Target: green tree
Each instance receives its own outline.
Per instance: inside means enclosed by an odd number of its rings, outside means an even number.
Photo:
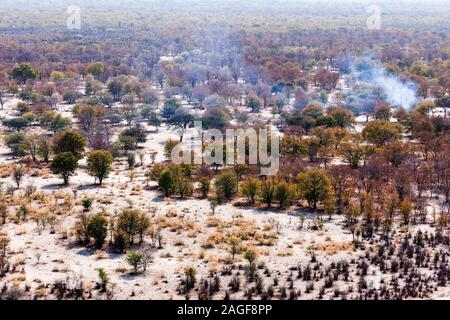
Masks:
[[[300,173],[298,176],[298,184],[299,190],[302,196],[307,200],[310,207],[315,210],[317,207],[318,202],[326,200],[329,196],[331,192],[331,184],[329,179],[325,171],[321,169],[314,169],[310,171],[305,173]]]
[[[81,133],[74,131],[65,131],[55,136],[53,142],[53,150],[55,154],[65,152],[69,152],[78,159],[81,159],[83,154],[86,143],[85,137]]]
[[[124,209],[119,215],[117,219],[117,229],[124,232],[127,236],[128,243],[131,244],[133,243],[135,235],[139,234],[139,228],[141,213],[141,211],[137,209]]]
[[[260,193],[260,197],[262,202],[266,204],[269,209],[270,209],[272,204],[274,200],[275,190],[274,185],[271,181],[266,181],[261,184]]]
[[[234,174],[230,172],[224,172],[217,177],[215,183],[216,195],[217,193],[218,198],[227,200],[228,201],[232,199],[236,193],[237,191],[237,180]]]
[[[176,185],[175,184],[175,178],[173,172],[169,169],[165,169],[161,174],[158,180],[158,184],[159,188],[162,192],[164,192],[165,197],[169,197],[171,195],[175,192]]]
[[[78,158],[74,156],[71,152],[61,152],[56,155],[53,160],[51,166],[51,171],[55,174],[60,174],[63,179],[65,185],[68,185],[69,179],[74,173],[77,167]]]
[[[178,99],[174,98],[172,98],[165,101],[164,106],[162,112],[162,116],[167,119],[171,118],[175,113],[181,106],[181,104]]]
[[[369,122],[363,130],[362,133],[363,137],[369,142],[376,145],[377,147],[381,147],[387,143],[401,138],[403,130],[403,127],[399,124],[388,121],[382,120],[375,120]]]
[[[14,158],[18,157],[22,157],[26,154],[24,141],[25,139],[25,134],[21,132],[17,132],[9,134],[5,137],[5,143],[11,150],[11,152]]]
[[[138,274],[139,268],[141,266],[143,258],[141,253],[140,253],[136,251],[131,251],[127,253],[126,257],[126,261],[132,266],[134,270],[134,274]]]
[[[253,113],[258,112],[262,104],[262,100],[260,98],[255,95],[249,95],[249,96],[247,99],[247,107],[249,107],[252,111]]]
[[[292,188],[288,183],[282,182],[275,185],[274,196],[277,201],[278,201],[280,209],[282,209],[292,204],[294,197],[294,193]]]
[[[99,184],[102,185],[103,180],[108,177],[109,172],[110,174],[113,158],[110,152],[105,150],[96,150],[89,153],[87,158],[87,162],[89,174],[95,177],[99,180]]]
[[[87,71],[88,73],[93,75],[96,79],[101,79],[104,74],[105,71],[104,66],[102,62],[97,62],[90,64],[87,69]]]
[[[18,83],[23,84],[29,79],[34,79],[37,77],[38,73],[31,65],[26,63],[21,63],[23,64],[16,65],[13,69],[10,74],[12,78],[16,80]]]
[[[254,205],[256,201],[256,198],[259,192],[260,184],[258,180],[256,179],[249,179],[243,183],[242,186],[242,193],[246,198],[251,205]]]
[[[354,114],[350,110],[339,107],[332,107],[327,110],[327,114],[333,118],[337,126],[343,128],[350,128],[354,126],[355,120]]]
[[[96,247],[100,249],[103,245],[106,238],[108,234],[108,220],[104,213],[97,213],[89,218],[87,227],[87,231],[90,237],[94,238],[95,239]]]
[[[49,140],[47,136],[43,135],[41,136],[40,136],[38,140],[37,153],[43,160],[44,161],[47,163],[49,162],[49,158],[51,154],[52,150],[52,144],[51,140]]]

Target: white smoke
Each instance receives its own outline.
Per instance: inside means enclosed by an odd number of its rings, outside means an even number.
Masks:
[[[383,99],[394,107],[402,107],[408,110],[410,109],[418,103],[417,92],[417,85],[409,80],[402,81],[395,75],[385,69],[379,62],[369,58],[362,58],[355,61],[352,66],[351,77],[358,82],[368,87],[372,87],[374,91],[381,90]]]
[[[393,75],[388,73],[385,69],[376,69],[372,71],[374,75],[374,81],[375,85],[381,87],[386,97],[386,101],[394,107],[402,107],[408,110],[412,107],[417,104],[416,86],[413,82],[409,81],[403,82]]]

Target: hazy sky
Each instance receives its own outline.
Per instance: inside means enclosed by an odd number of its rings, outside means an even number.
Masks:
[[[240,6],[251,7],[255,6],[266,7],[287,7],[294,6],[299,7],[304,6],[321,8],[338,7],[342,6],[346,7],[351,6],[372,5],[377,4],[387,8],[402,8],[406,10],[412,6],[426,10],[432,7],[450,7],[450,0],[401,0],[397,1],[393,0],[0,0],[0,8],[12,8],[12,7],[25,9],[30,8],[38,8],[53,9],[75,5],[92,8],[131,7],[142,7],[153,6],[164,7],[168,6],[183,7],[221,7]]]

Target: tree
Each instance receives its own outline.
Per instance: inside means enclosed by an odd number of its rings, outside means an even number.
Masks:
[[[20,131],[28,126],[30,122],[29,120],[23,117],[14,117],[16,118],[7,119],[2,121],[2,124],[10,129],[13,129],[17,131]]]
[[[292,202],[294,198],[294,193],[292,188],[289,184],[284,182],[280,182],[275,185],[274,196],[274,198],[278,201],[279,205],[279,208],[282,209],[292,204]]]
[[[202,119],[202,124],[205,129],[216,129],[221,130],[225,129],[228,125],[230,121],[231,116],[229,114],[225,109],[221,108],[209,108],[211,109],[207,109],[203,115]]]
[[[353,182],[351,173],[351,169],[347,166],[343,165],[339,165],[337,166],[331,166],[328,170],[328,175],[333,189],[333,193],[335,197],[335,206],[338,214],[342,214],[344,205],[348,203],[351,197],[352,192]]]
[[[169,169],[165,169],[161,174],[158,180],[158,185],[160,190],[164,192],[165,197],[169,197],[171,195],[175,192],[175,180],[174,173]]]
[[[269,210],[274,199],[275,191],[275,189],[273,183],[268,181],[264,181],[261,185],[260,192],[260,197],[262,202],[266,204]]]
[[[65,131],[55,136],[53,140],[53,150],[55,154],[63,152],[69,152],[78,159],[81,159],[83,154],[86,143],[84,136],[78,132],[74,131]]]
[[[23,84],[29,79],[35,79],[38,75],[37,71],[33,69],[33,68],[30,64],[22,63],[23,64],[16,65],[13,69],[10,74],[12,78],[16,80],[18,83]]]
[[[143,258],[141,253],[136,251],[131,251],[127,253],[126,257],[126,261],[132,266],[134,270],[134,274],[138,275],[139,267],[141,266]]]
[[[181,106],[181,104],[178,99],[174,98],[172,98],[165,101],[164,106],[162,112],[162,116],[167,119],[168,119],[174,115],[177,109],[178,110]]]
[[[151,247],[147,247],[139,250],[140,255],[141,253],[142,259],[142,263],[143,272],[145,273],[147,270],[149,263],[153,260],[153,256],[155,252],[156,249]]]
[[[139,229],[141,217],[141,211],[136,209],[124,209],[119,215],[117,219],[117,229],[123,231],[127,236],[127,240],[129,244],[133,243],[135,235],[139,234]]]
[[[389,104],[385,104],[381,103],[376,106],[374,112],[374,118],[378,120],[390,121],[390,120],[392,116],[391,106]]]
[[[49,158],[52,151],[52,144],[51,140],[49,140],[47,136],[43,135],[38,138],[37,154],[47,163],[49,162]]]
[[[159,115],[155,112],[151,112],[148,117],[148,124],[153,126],[157,129],[155,130],[158,131],[158,127],[161,125],[162,121]]]
[[[108,234],[108,220],[104,213],[97,213],[89,218],[87,226],[87,232],[89,236],[95,239],[96,246],[99,250],[103,245],[105,240]]]
[[[40,137],[38,135],[34,134],[26,134],[24,141],[24,145],[27,151],[31,156],[34,162],[35,160],[36,162],[36,157],[38,153],[39,145],[39,141]]]
[[[51,165],[51,171],[55,174],[60,174],[64,181],[64,185],[68,184],[70,176],[73,175],[77,167],[78,158],[70,152],[62,152],[55,155]]]
[[[168,124],[177,128],[179,128],[180,132],[180,141],[182,141],[185,130],[193,123],[194,119],[193,115],[189,112],[183,108],[179,108],[168,118],[167,122]]]
[[[103,180],[108,177],[109,172],[111,171],[111,167],[113,160],[113,158],[110,152],[105,150],[96,150],[89,153],[87,158],[87,162],[89,174],[95,177],[99,180],[99,185],[102,185]]]
[[[87,69],[87,72],[95,77],[97,79],[101,81],[105,71],[104,64],[101,62],[96,62],[91,64],[90,64]]]
[[[254,113],[259,112],[259,110],[262,104],[262,100],[255,95],[249,95],[249,96],[247,99],[247,107],[249,107],[252,111]]]
[[[374,144],[378,147],[380,147],[391,141],[396,140],[401,138],[403,130],[403,127],[397,123],[393,123],[389,121],[381,120],[375,120],[369,122],[363,130],[362,133],[363,137],[369,142]]]
[[[110,93],[113,97],[114,101],[120,101],[123,95],[123,82],[116,78],[115,78],[108,83],[108,89]]]
[[[447,109],[449,109],[450,107],[450,96],[443,96],[439,98],[438,98],[436,102],[436,106],[443,109],[444,111],[444,119],[448,118],[447,117]]]
[[[411,149],[409,144],[407,143],[403,143],[399,141],[394,141],[385,145],[382,151],[382,153],[385,159],[395,167],[399,167],[411,154]]]
[[[230,172],[224,172],[217,177],[215,183],[216,195],[217,193],[218,198],[227,200],[231,200],[237,191],[237,180],[235,176],[235,175]]]
[[[15,165],[13,168],[12,173],[13,180],[16,182],[17,188],[19,188],[23,177],[25,174],[25,169],[23,166],[19,165]]]
[[[7,88],[4,84],[0,82],[0,109],[3,110],[5,101],[7,94]]]
[[[361,161],[364,157],[364,147],[360,145],[355,142],[351,143],[344,143],[340,146],[339,151],[340,154],[343,158],[344,162],[348,164],[354,169],[358,168]]]
[[[201,177],[199,180],[199,185],[200,183],[199,190],[203,198],[206,198],[208,195],[210,188],[210,178],[208,177]]]
[[[151,226],[151,222],[149,217],[143,212],[140,212],[138,217],[137,226],[136,230],[139,237],[139,240],[141,244],[144,240],[144,238],[145,234],[150,227]]]
[[[404,224],[407,225],[409,224],[411,212],[412,212],[412,208],[411,201],[407,198],[406,198],[401,202],[399,211],[403,219]]]
[[[24,147],[25,134],[21,132],[17,132],[9,134],[5,138],[5,142],[7,146],[11,149],[11,152],[14,158],[19,157],[23,157],[25,154],[25,145]]]
[[[65,129],[70,126],[71,122],[72,121],[68,118],[63,117],[62,115],[53,111],[47,111],[40,117],[39,122],[40,120],[40,125],[50,131],[57,132],[61,131]]]
[[[242,192],[243,194],[247,199],[251,205],[254,205],[256,201],[256,198],[259,193],[259,189],[260,185],[258,180],[256,179],[249,179],[243,183],[242,188]]]
[[[313,209],[317,209],[317,203],[321,201],[325,201],[329,197],[331,193],[331,184],[326,172],[321,169],[314,169],[305,173],[300,173],[298,177],[298,182],[299,190],[302,195],[308,202],[309,206]]]
[[[353,127],[355,120],[354,114],[350,110],[342,108],[343,107],[331,107],[327,109],[327,114],[333,118],[337,126],[344,129]]]
[[[141,97],[144,102],[144,103],[155,106],[158,105],[159,101],[159,96],[158,91],[150,87],[147,87],[143,89],[141,93]]]

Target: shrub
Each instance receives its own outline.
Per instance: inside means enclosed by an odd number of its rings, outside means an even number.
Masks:
[[[93,201],[91,198],[85,198],[81,200],[81,203],[85,211],[89,211],[90,207],[91,208]]]

